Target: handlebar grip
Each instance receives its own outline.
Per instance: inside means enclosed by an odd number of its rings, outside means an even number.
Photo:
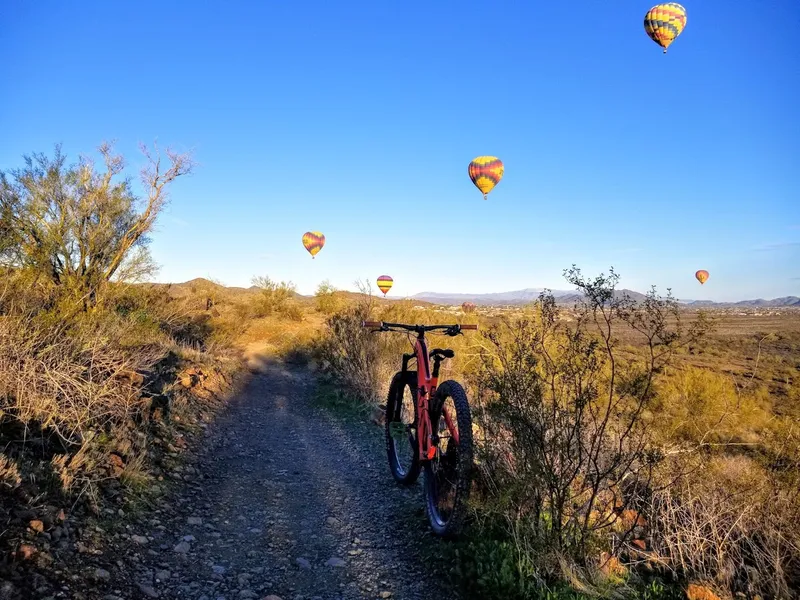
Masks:
[[[362,327],[379,327],[383,324],[379,321],[362,321]]]
[[[476,324],[463,324],[465,325],[460,325],[460,329],[463,330],[478,330],[478,325]]]

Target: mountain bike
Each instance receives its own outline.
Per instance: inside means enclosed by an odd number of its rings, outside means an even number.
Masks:
[[[463,330],[477,330],[478,325],[415,325],[374,321],[363,321],[362,326],[373,328],[373,332],[397,331],[417,334],[413,353],[402,355],[402,369],[393,376],[387,397],[385,427],[386,446],[390,470],[395,480],[402,485],[414,484],[423,468],[427,516],[434,533],[442,537],[455,537],[462,528],[470,489],[470,480],[473,464],[472,420],[467,396],[461,384],[453,380],[437,383],[441,362],[456,355],[452,349],[435,348],[428,352],[425,336],[426,332],[439,332],[451,336],[461,335]],[[409,370],[409,363],[416,360],[416,370]]]

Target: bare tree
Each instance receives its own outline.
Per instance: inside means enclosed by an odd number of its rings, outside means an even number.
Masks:
[[[659,456],[651,444],[645,410],[654,396],[653,379],[679,345],[688,343],[705,333],[702,321],[687,329],[682,325],[676,301],[669,294],[663,299],[653,290],[640,303],[617,291],[618,276],[613,272],[587,280],[576,267],[565,272],[565,278],[581,292],[583,299],[574,309],[569,320],[563,319],[552,295],[543,292],[531,315],[518,319],[503,319],[485,333],[481,368],[477,375],[480,423],[486,430],[485,462],[495,487],[514,508],[511,526],[519,543],[530,553],[543,552],[584,560],[589,546],[610,538],[612,555],[633,538],[639,525],[640,495],[648,488]],[[617,339],[618,330],[626,328],[642,340],[643,352],[632,356],[623,352]]]
[[[41,153],[24,157],[25,167],[0,174],[0,266],[31,271],[91,306],[105,283],[113,279],[124,280],[141,279],[153,272],[154,265],[147,250],[148,235],[168,199],[168,187],[178,178],[191,172],[194,164],[190,155],[166,150],[168,162],[166,166],[157,150],[154,155],[142,144],[141,149],[148,162],[140,174],[146,197],[140,200],[133,192],[130,178],[119,179],[125,166],[123,157],[114,153],[111,144],[103,143],[98,149],[103,159],[104,167],[99,169],[91,159],[82,156],[77,165],[67,165],[59,144],[52,159]]]

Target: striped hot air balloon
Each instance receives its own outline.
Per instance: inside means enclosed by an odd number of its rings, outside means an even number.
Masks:
[[[472,160],[468,167],[468,174],[474,184],[483,194],[485,201],[488,194],[502,178],[504,173],[504,166],[502,162],[499,158],[492,156],[480,156]]]
[[[325,236],[320,232],[317,231],[313,232],[305,232],[302,237],[302,242],[307,251],[311,254],[313,259],[317,253],[321,250],[325,243]]]
[[[669,46],[681,33],[686,26],[687,18],[687,14],[685,8],[679,4],[674,2],[667,2],[655,6],[650,9],[645,16],[644,21],[644,27],[646,32],[651,39],[664,49],[663,52],[666,53]]]
[[[391,276],[385,275],[381,275],[377,280],[377,285],[381,292],[386,296],[387,292],[390,290],[393,285],[393,280]]]
[[[701,283],[701,285],[705,283],[708,279],[709,277],[709,272],[705,270],[698,270],[695,274],[696,279]]]

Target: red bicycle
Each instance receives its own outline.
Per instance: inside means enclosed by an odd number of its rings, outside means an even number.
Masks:
[[[425,337],[426,332],[439,331],[450,336],[460,335],[463,330],[477,330],[478,325],[414,325],[373,321],[363,321],[362,326],[373,328],[374,332],[399,331],[417,334],[413,353],[402,355],[402,369],[393,376],[387,398],[385,428],[387,453],[391,472],[395,480],[402,485],[414,484],[423,468],[425,473],[426,510],[431,527],[436,534],[443,537],[452,537],[458,534],[463,524],[470,487],[470,479],[473,466],[473,448],[471,412],[465,391],[457,381],[450,380],[437,384],[441,362],[456,355],[453,350],[436,348],[428,352]],[[410,360],[416,360],[416,371],[408,369]]]

